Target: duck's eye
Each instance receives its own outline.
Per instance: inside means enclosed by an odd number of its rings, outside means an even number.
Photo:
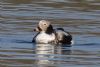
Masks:
[[[45,23],[44,25],[46,25]]]

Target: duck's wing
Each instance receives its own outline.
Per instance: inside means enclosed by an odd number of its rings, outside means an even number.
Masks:
[[[72,35],[68,32],[63,29],[64,28],[57,28],[56,35],[57,33],[57,37],[59,41],[59,42],[64,43],[70,44],[72,40]]]
[[[62,28],[56,28],[56,30],[60,30],[62,32],[67,36],[71,36],[72,37],[70,33],[66,31]]]
[[[41,32],[38,32],[33,38],[32,42],[35,42],[36,36]]]

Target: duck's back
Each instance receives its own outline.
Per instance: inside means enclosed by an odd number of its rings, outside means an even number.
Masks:
[[[63,44],[71,44],[72,38],[72,36],[67,32],[63,30],[65,29],[61,28],[58,28],[56,32],[58,41]]]

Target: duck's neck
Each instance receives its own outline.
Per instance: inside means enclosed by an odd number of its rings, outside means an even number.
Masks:
[[[54,33],[54,29],[53,29],[52,25],[50,25],[45,32],[45,33],[50,34]]]

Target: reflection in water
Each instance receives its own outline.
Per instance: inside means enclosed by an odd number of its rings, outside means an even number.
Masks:
[[[65,57],[61,57],[61,55],[70,55],[71,53],[70,47],[62,47],[61,45],[57,45],[56,47],[56,45],[48,44],[36,44],[36,51],[35,49],[36,53],[37,56],[35,57],[39,59],[40,60],[36,60],[36,64],[38,65],[39,64],[54,64],[56,62],[57,64],[57,60],[59,60],[60,58],[60,60],[64,58]]]

